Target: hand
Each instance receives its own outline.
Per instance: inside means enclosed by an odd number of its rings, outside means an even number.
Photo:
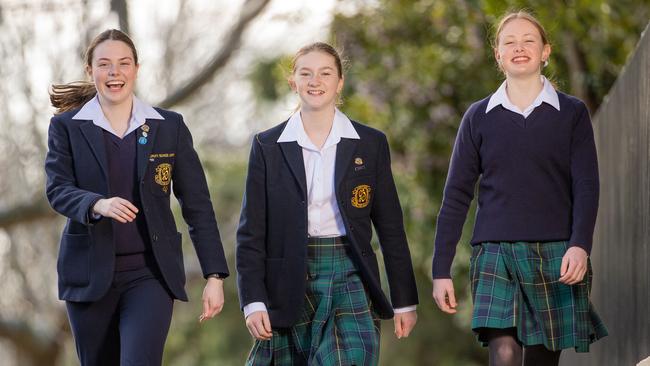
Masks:
[[[269,317],[268,312],[264,311],[257,311],[250,314],[246,319],[246,325],[248,329],[250,334],[255,338],[262,341],[266,340],[270,340],[272,336],[272,330]]]
[[[573,246],[568,249],[562,259],[559,282],[569,285],[573,285],[582,281],[587,271],[587,261],[588,255],[585,250],[577,246]]]
[[[455,314],[457,312],[456,307],[457,305],[454,292],[453,283],[451,279],[444,278],[442,279],[433,279],[433,291],[432,295],[437,305],[443,312],[451,314]]]
[[[205,320],[210,319],[217,315],[223,310],[224,302],[223,279],[212,278],[208,278],[206,285],[203,291],[202,302],[203,300],[203,312],[199,318],[199,322],[203,322]]]
[[[410,333],[414,327],[417,321],[417,314],[415,310],[403,313],[395,313],[394,318],[395,334],[398,339],[404,338],[408,337]]]
[[[130,202],[120,197],[113,197],[106,199],[99,199],[93,207],[93,212],[102,216],[112,218],[122,223],[132,222],[136,218],[136,214],[140,211]]]

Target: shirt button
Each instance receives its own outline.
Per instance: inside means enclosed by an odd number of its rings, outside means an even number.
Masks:
[[[157,234],[153,234],[152,237],[152,239],[154,242],[158,240],[158,238]]]

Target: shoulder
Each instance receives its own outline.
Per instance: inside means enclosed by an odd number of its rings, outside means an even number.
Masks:
[[[372,143],[382,143],[387,141],[387,137],[386,137],[385,133],[377,129],[366,125],[355,120],[351,120],[352,125],[359,135],[360,139],[367,142]]]
[[[483,115],[487,114],[486,112],[489,101],[493,94],[491,94],[480,100],[473,102],[467,109],[465,113],[464,118],[472,120]]]
[[[269,145],[276,144],[279,138],[287,124],[288,120],[287,120],[269,129],[260,132],[256,134],[255,139],[258,142],[263,145]]]
[[[78,124],[82,122],[84,120],[76,120],[72,118],[79,112],[80,108],[75,108],[59,114],[55,114],[51,119],[50,123],[56,123],[68,125]]]
[[[181,123],[183,123],[183,117],[180,113],[173,111],[160,108],[156,107],[153,108],[164,118],[164,122]]]
[[[560,112],[564,109],[568,112],[572,113],[575,115],[579,115],[587,111],[587,107],[583,101],[576,97],[556,90],[560,104]]]

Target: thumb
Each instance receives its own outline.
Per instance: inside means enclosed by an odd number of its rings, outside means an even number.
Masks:
[[[401,319],[403,319],[399,316],[396,316],[394,320],[395,332],[395,334],[398,339],[402,337],[403,335],[403,328]]]
[[[451,289],[449,289],[447,293],[450,307],[454,308],[458,305],[457,304],[455,297],[455,293],[452,287]]]
[[[267,312],[263,312],[262,315],[262,321],[264,329],[268,332],[272,332],[272,330],[269,317]]]
[[[562,259],[560,271],[560,275],[563,276],[565,275],[568,269],[569,263],[569,258],[566,254]]]

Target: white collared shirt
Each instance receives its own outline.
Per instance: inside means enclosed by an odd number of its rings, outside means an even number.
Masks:
[[[300,112],[294,113],[289,120],[283,132],[278,139],[277,143],[290,142],[297,142],[302,149],[307,189],[308,213],[308,235],[316,237],[329,237],[344,236],[346,232],[338,206],[335,194],[335,165],[337,146],[341,138],[360,139],[358,134],[347,117],[337,109],[335,113],[334,120],[329,134],[321,149],[317,148],[308,137],[303,125]]]
[[[129,125],[123,136],[121,136],[114,130],[101,109],[97,94],[96,96],[82,106],[82,108],[71,118],[79,120],[92,120],[95,125],[107,131],[120,138],[122,138],[146,123],[146,119],[152,119],[165,120],[154,108],[138,99],[134,94],[133,96],[132,113],[129,121]]]
[[[523,115],[526,119],[533,111],[533,110],[544,102],[552,106],[559,111],[560,109],[559,99],[556,91],[550,82],[541,74],[541,80],[543,84],[543,88],[542,89],[532,104],[522,111],[509,100],[506,89],[508,83],[504,81],[494,94],[489,99],[485,113],[487,113],[495,107],[501,105],[505,108],[511,111]]]
[[[349,118],[336,108],[333,124],[327,139],[320,150],[313,144],[307,135],[299,111],[292,115],[277,142],[297,142],[302,149],[306,177],[308,205],[308,232],[309,236],[326,237],[342,236],[346,234],[345,226],[342,220],[335,194],[335,171],[336,149],[341,138],[360,139]],[[254,312],[268,310],[263,302],[254,302],[244,306],[243,310],[245,318]],[[402,313],[416,310],[416,305],[395,309],[395,313]]]

